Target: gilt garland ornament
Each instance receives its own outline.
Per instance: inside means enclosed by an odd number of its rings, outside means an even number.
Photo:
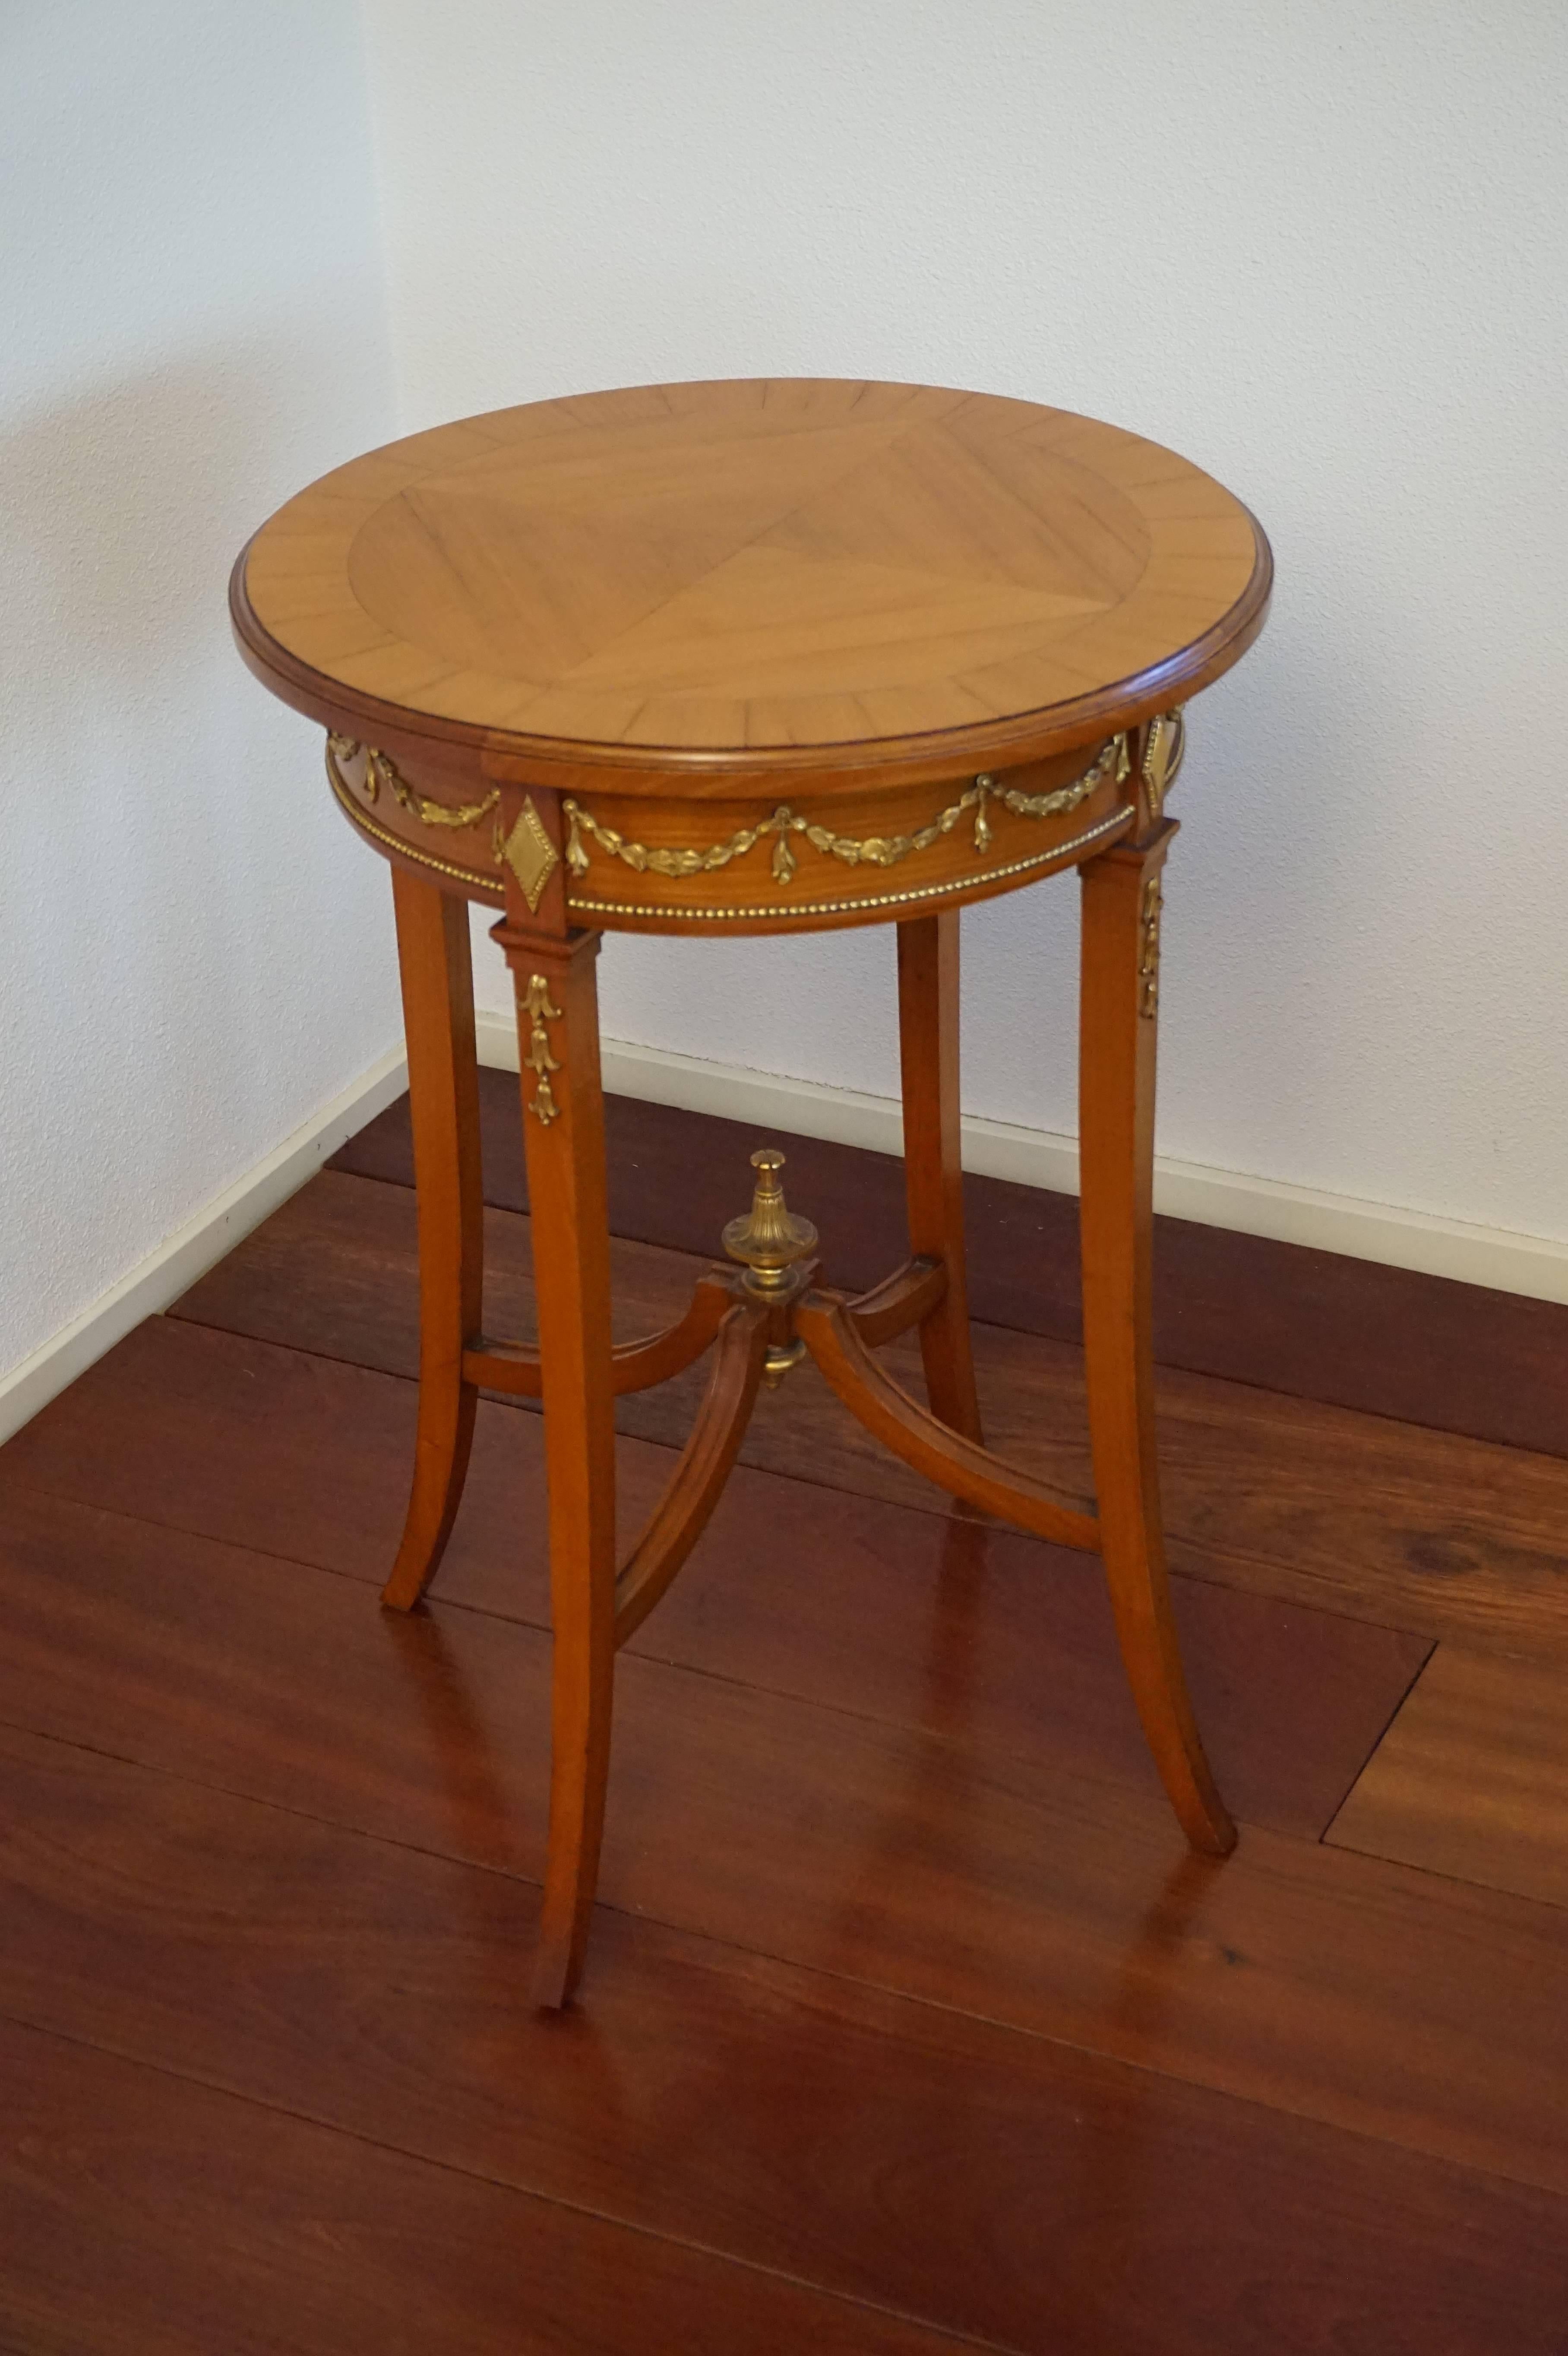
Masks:
[[[1125,737],[1118,734],[1104,746],[1088,770],[1066,786],[1033,796],[998,784],[992,775],[980,775],[958,799],[913,833],[858,839],[838,835],[783,805],[770,817],[702,850],[645,846],[603,824],[571,797],[561,805],[569,825],[566,856],[571,876],[580,881],[591,868],[585,836],[634,870],[677,879],[725,867],[769,837],[774,839],[771,864],[774,883],[787,887],[799,867],[792,839],[801,837],[816,851],[852,866],[863,863],[889,869],[914,853],[932,848],[967,813],[974,812],[973,843],[976,857],[985,855],[993,838],[988,806],[997,803],[1015,815],[1038,819],[1061,815],[1077,807],[1110,776],[1124,782],[1130,767]]]
[[[500,789],[495,788],[479,803],[452,806],[419,793],[408,784],[389,755],[346,735],[329,732],[327,739],[328,766],[340,765],[364,753],[365,769],[362,789],[365,800],[374,806],[384,785],[398,803],[426,827],[462,829],[475,825],[498,805]]]

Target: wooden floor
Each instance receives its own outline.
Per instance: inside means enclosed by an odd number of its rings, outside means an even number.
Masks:
[[[1564,2356],[1568,2312],[1568,1312],[1174,1225],[1161,1236],[1162,1436],[1179,1613],[1200,1713],[1243,1839],[1223,1865],[1187,1853],[1142,1755],[1094,1564],[965,1515],[874,1450],[805,1367],[763,1403],[727,1501],[675,1590],[623,1655],[603,1897],[580,2008],[549,2020],[525,2003],[543,1834],[548,1662],[539,1418],[523,1402],[485,1402],[465,1510],[429,1612],[398,1622],[375,1603],[400,1522],[413,1417],[415,1236],[402,1111],[383,1118],[165,1316],[148,1321],[0,1452],[0,2350],[12,2356],[333,2351],[874,2356],[978,2345],[1057,2356]],[[1072,1489],[1088,1486],[1068,1203],[976,1182],[972,1206],[983,1396],[992,1440]],[[748,1185],[746,1131],[623,1103],[613,1120],[620,1308],[628,1334],[666,1315]],[[830,1275],[863,1283],[900,1258],[895,1164],[801,1141],[790,1198],[822,1227]],[[485,1075],[491,1329],[528,1329],[528,1251],[511,1080]],[[690,1378],[624,1402],[621,1480],[628,1529],[657,1492],[694,1399]]]

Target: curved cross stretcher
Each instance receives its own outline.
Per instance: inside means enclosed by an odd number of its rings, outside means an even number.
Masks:
[[[476,1077],[451,1009],[465,1001],[467,940],[448,900],[400,873],[395,877],[415,1095],[423,1301],[419,1440],[407,1528],[383,1601],[400,1610],[416,1604],[438,1566],[461,1494],[479,1389],[542,1399],[546,1414],[556,1654],[551,1829],[535,1997],[550,2006],[566,2000],[581,1965],[602,1828],[614,1655],[662,1598],[708,1524],[736,1460],[759,1393],[809,1355],[840,1401],[900,1460],[962,1502],[1046,1540],[1103,1556],[1126,1674],[1148,1744],[1175,1812],[1196,1847],[1224,1855],[1236,1837],[1205,1761],[1187,1692],[1172,1619],[1154,1476],[1146,1264],[1124,1249],[1085,1263],[1090,1419],[1100,1507],[1065,1496],[983,1445],[970,1355],[956,1186],[956,1122],[930,1041],[955,1021],[955,944],[943,939],[951,916],[900,926],[912,1258],[880,1284],[854,1298],[819,1283],[815,1227],[786,1207],[777,1151],[758,1151],[752,1209],[724,1231],[733,1267],[706,1270],[682,1315],[656,1333],[619,1345],[609,1340],[607,1240],[597,1268],[591,1239],[605,1236],[603,1176],[598,1094],[573,1090],[574,1056],[560,1055],[549,1068],[552,1114],[569,1123],[565,1153],[531,1155],[536,1235],[570,1222],[579,1248],[568,1259],[535,1248],[540,1335],[537,1344],[487,1338],[479,1328]],[[613,1398],[667,1380],[712,1352],[707,1390],[663,1495],[624,1562],[613,1562],[613,1451],[584,1456],[582,1432],[610,1436]],[[1116,1108],[1137,1092],[1124,1086],[1100,1100],[1085,1090],[1086,1230],[1095,1215],[1147,1228],[1135,1199],[1140,1158]],[[1115,886],[1125,940],[1115,969],[1123,991],[1136,986],[1147,894],[1141,873]],[[875,1352],[911,1328],[919,1333],[930,1405],[918,1401],[884,1370]],[[581,951],[539,996],[563,1028],[583,1001],[592,1019],[592,958]],[[563,1170],[583,1181],[567,1202],[550,1202],[549,1178]],[[1084,1011],[1093,1024],[1106,984],[1089,970]],[[1108,929],[1086,932],[1086,963]],[[1121,1294],[1095,1294],[1121,1269]]]

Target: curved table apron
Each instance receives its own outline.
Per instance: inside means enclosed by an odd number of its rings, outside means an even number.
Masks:
[[[241,552],[229,596],[240,650],[270,690],[326,727],[326,778],[344,817],[392,865],[419,1194],[421,1338],[419,1424],[409,1517],[384,1601],[409,1609],[434,1575],[458,1509],[481,1386],[544,1400],[554,1637],[550,1832],[533,1993],[549,2006],[570,1998],[582,1965],[602,1837],[615,1651],[662,1596],[718,1502],[758,1392],[810,1353],[840,1398],[893,1451],[960,1500],[1103,1557],[1127,1675],[1157,1767],[1189,1838],[1220,1856],[1235,1841],[1193,1722],[1171,1618],[1154,1452],[1150,1281],[1153,1119],[1162,884],[1187,702],[1240,658],[1264,624],[1273,573],[1266,540],[1243,506],[1185,460],[1113,427],[1029,403],[922,386],[752,380],[636,389],[536,404],[432,430],[354,461],[289,501]],[[848,1298],[828,1281],[833,1246],[785,1203],[777,1152],[758,1152],[752,1201],[675,1325],[637,1344],[613,1345],[594,962],[602,933],[763,934],[895,925],[911,1256],[870,1293]],[[1071,868],[1082,873],[1081,1157],[1085,1348],[1095,1500],[1068,1499],[983,1447],[965,1301],[958,1091],[958,910]],[[467,900],[501,910],[494,934],[515,975],[539,1322],[536,1346],[482,1331],[482,1194]],[[624,1563],[614,1561],[613,1397],[676,1374],[710,1351],[708,1394],[662,1501]],[[926,1404],[889,1379],[874,1351],[912,1325],[920,1333]]]

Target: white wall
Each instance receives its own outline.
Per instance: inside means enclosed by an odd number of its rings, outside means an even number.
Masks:
[[[1568,696],[1568,470],[1563,450],[1568,14],[1558,0],[678,0],[366,1],[403,425],[616,381],[759,371],[917,377],[1038,398],[1106,416],[1183,450],[1254,504],[1275,541],[1280,584],[1271,630],[1237,675],[1203,699],[1176,807],[1187,824],[1168,881],[1160,1142],[1176,1157],[1558,1239],[1567,1237],[1568,1082],[1560,1044],[1568,1001],[1568,804],[1558,752]],[[894,1087],[890,944],[876,933],[785,945],[612,943],[602,963],[607,1029],[622,1037],[882,1092]],[[968,916],[967,1102],[979,1114],[1071,1130],[1074,906],[1060,884]]]
[[[398,1023],[385,877],[334,813],[320,776],[319,733],[283,711],[244,673],[228,638],[225,576],[243,537],[301,483],[394,429],[359,21],[353,0],[275,0],[257,10],[190,0],[79,0],[57,8],[33,2],[0,15],[0,1370],[16,1365],[354,1078],[394,1041]]]
[[[0,11],[0,1376],[52,1335],[372,1065],[398,1032],[385,876],[340,824],[319,782],[319,736],[247,679],[227,640],[224,576],[243,534],[303,481],[393,431],[498,402],[635,379],[761,370],[929,377],[1060,402],[1112,417],[1186,450],[1255,504],[1275,538],[1281,584],[1271,633],[1198,712],[1169,896],[1161,1143],[1176,1158],[1552,1238],[1568,1239],[1564,795],[1556,754],[1568,692],[1568,468],[1562,460],[1568,15],[1554,1],[1360,0],[1141,0],[1119,11],[1069,0],[273,0],[258,11],[180,0],[34,4]],[[891,948],[879,934],[794,944],[612,944],[603,963],[607,1029],[623,1038],[876,1092],[894,1087]],[[1074,908],[1070,887],[1052,885],[968,917],[967,1099],[992,1120],[1071,1130]],[[503,1003],[499,966],[485,947],[485,996]]]

